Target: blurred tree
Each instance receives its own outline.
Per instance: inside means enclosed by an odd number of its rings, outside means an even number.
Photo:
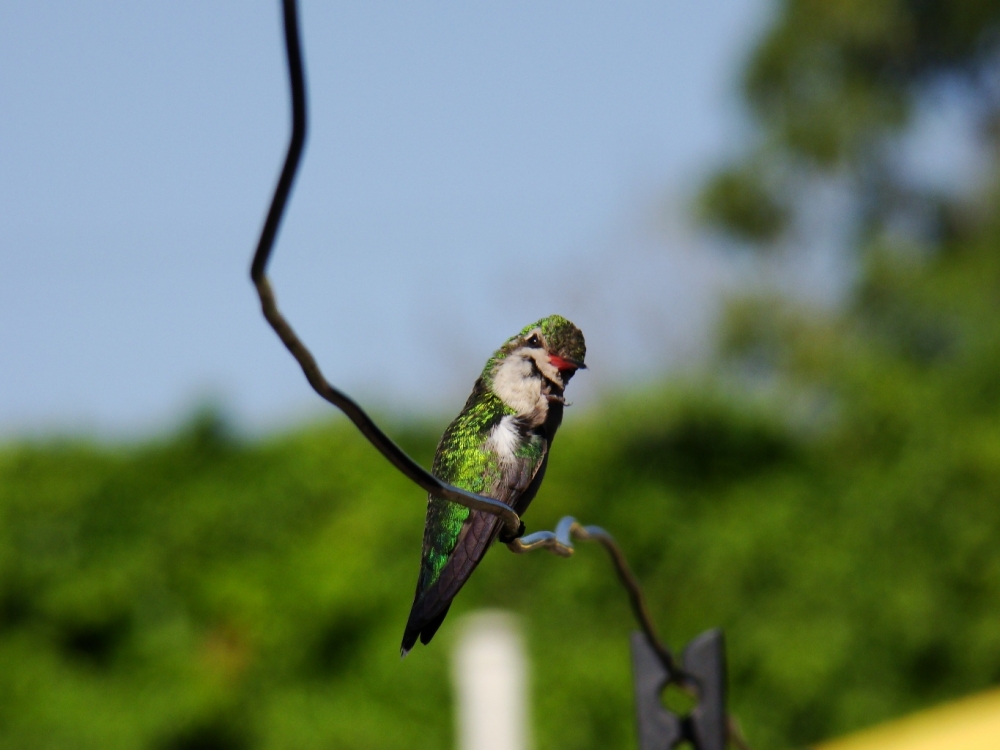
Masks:
[[[794,624],[772,646],[772,663],[736,666],[734,693],[781,696],[787,710],[760,715],[767,744],[802,744],[945,698],[1000,683],[1000,663],[978,621],[1000,598],[997,571],[1000,527],[993,522],[1000,477],[1000,219],[1000,3],[989,0],[785,0],[746,68],[743,91],[758,132],[750,151],[711,178],[701,197],[702,218],[753,248],[794,253],[819,240],[805,229],[820,186],[834,184],[849,196],[842,250],[850,255],[857,271],[841,307],[832,311],[774,298],[738,299],[728,310],[720,346],[744,398],[748,383],[760,389],[803,442],[810,481],[799,501],[811,505],[817,527],[781,535],[774,542],[801,550],[794,572],[762,554],[746,582],[757,605],[786,594],[812,575],[815,588],[799,590]],[[906,164],[907,148],[947,148],[963,135],[950,130],[914,140],[922,107],[949,90],[973,126],[972,146],[982,169],[957,170],[952,186],[916,178]],[[795,501],[775,495],[774,504],[790,511]],[[796,676],[782,671],[797,652]]]
[[[936,218],[933,231],[944,237],[955,227],[950,199],[916,187],[899,170],[894,158],[900,138],[912,124],[916,106],[932,89],[945,83],[965,88],[978,125],[981,156],[995,163],[997,124],[1000,103],[1000,4],[994,0],[783,0],[777,18],[752,55],[744,75],[743,92],[757,129],[756,143],[746,157],[721,170],[704,189],[702,204],[704,218],[736,236],[763,246],[773,241],[803,207],[803,187],[817,180],[837,179],[847,185],[854,198],[855,219],[863,239],[875,236],[906,214],[918,213]]]

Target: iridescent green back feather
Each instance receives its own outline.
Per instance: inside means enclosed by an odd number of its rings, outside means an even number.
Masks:
[[[496,453],[483,449],[492,429],[502,417],[513,413],[496,395],[478,385],[462,412],[446,430],[438,447],[432,470],[437,477],[451,484],[478,494],[488,495],[500,478],[500,468]],[[471,512],[466,506],[433,497],[429,501],[429,507],[424,540],[424,563],[421,571],[420,590],[426,590],[437,580],[455,546],[463,525]]]

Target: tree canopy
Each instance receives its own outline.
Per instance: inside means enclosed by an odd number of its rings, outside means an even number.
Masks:
[[[937,86],[962,87],[977,121],[982,159],[996,163],[997,114],[1000,109],[1000,4],[988,0],[782,0],[777,18],[755,49],[744,72],[742,92],[757,133],[749,150],[712,178],[701,197],[705,218],[737,236],[764,245],[775,241],[801,208],[801,186],[817,179],[838,179],[849,184],[862,239],[880,234],[902,212],[939,213],[934,231],[943,236],[953,229],[948,220],[954,208],[945,197],[910,184],[893,159],[900,138],[912,124],[917,105]]]

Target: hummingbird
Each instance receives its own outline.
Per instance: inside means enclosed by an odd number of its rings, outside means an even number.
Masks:
[[[586,348],[582,332],[566,318],[554,314],[529,325],[505,342],[488,360],[463,409],[446,429],[437,448],[431,472],[440,479],[461,488],[502,501],[522,515],[538,491],[546,469],[550,445],[561,422],[566,404],[563,391],[577,369],[584,369]],[[498,536],[506,542],[514,540],[496,514],[474,510],[431,494],[428,498],[421,562],[414,600],[402,640],[400,656],[405,656],[419,639],[427,645],[446,617],[452,601]]]

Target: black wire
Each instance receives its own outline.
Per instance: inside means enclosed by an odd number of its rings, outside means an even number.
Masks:
[[[342,410],[376,449],[380,451],[397,469],[425,490],[439,497],[500,516],[506,527],[516,535],[521,525],[519,518],[512,508],[497,500],[478,495],[440,481],[411,458],[381,430],[360,406],[345,394],[331,385],[322,374],[314,357],[279,311],[274,295],[265,273],[303,152],[307,130],[306,93],[295,0],[282,0],[283,16],[292,100],[292,133],[286,157],[251,265],[251,278],[257,289],[264,316],[301,367],[309,383],[319,395]]]
[[[263,279],[268,261],[297,171],[306,140],[307,124],[306,95],[295,0],[282,0],[285,36],[290,81],[292,105],[292,133],[286,157],[254,256],[251,268],[251,278],[255,284]]]

